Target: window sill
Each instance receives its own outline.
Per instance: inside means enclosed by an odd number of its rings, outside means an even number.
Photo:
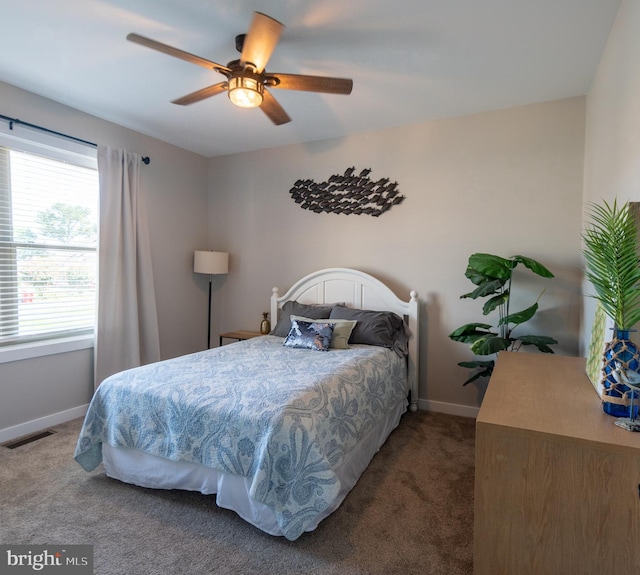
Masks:
[[[54,340],[49,340],[4,347],[0,347],[0,364],[3,363],[13,362],[45,356],[92,348],[94,347],[94,335],[84,335]]]

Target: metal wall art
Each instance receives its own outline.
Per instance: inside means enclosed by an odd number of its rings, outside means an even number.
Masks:
[[[377,217],[404,200],[405,196],[399,194],[397,188],[398,182],[391,182],[387,177],[374,181],[368,176],[372,169],[362,170],[359,175],[354,175],[355,168],[351,167],[346,170],[343,175],[333,175],[325,182],[317,183],[312,179],[297,180],[290,191],[291,196],[300,207],[318,213],[366,214]]]

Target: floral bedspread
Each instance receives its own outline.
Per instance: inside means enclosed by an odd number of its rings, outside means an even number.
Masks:
[[[198,463],[220,471],[250,477],[250,496],[272,508],[282,533],[289,540],[298,538],[315,517],[330,505],[341,489],[334,470],[346,455],[389,408],[406,399],[406,363],[392,351],[381,347],[355,345],[349,349],[324,352],[283,347],[281,337],[265,336],[128,370],[112,376],[100,385],[89,407],[76,448],[75,458],[85,470],[93,470],[102,460],[101,444],[131,447],[165,458]]]

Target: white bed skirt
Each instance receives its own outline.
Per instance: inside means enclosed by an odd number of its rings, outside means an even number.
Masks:
[[[134,448],[122,447],[113,447],[103,443],[102,448],[104,468],[108,476],[127,483],[149,488],[197,491],[206,495],[216,494],[216,502],[218,506],[235,511],[243,519],[266,533],[277,536],[283,535],[270,508],[249,496],[250,478],[219,472],[214,469],[189,462],[175,461],[142,452]],[[356,448],[349,452],[336,472],[341,488],[339,495],[331,506],[318,515],[306,531],[313,531],[321,521],[337,509],[346,496],[356,483],[376,453],[399,422],[402,415],[406,410],[408,403],[404,400],[386,415],[388,416],[369,432]]]

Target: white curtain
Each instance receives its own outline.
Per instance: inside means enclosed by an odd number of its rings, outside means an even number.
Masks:
[[[98,146],[98,164],[100,189],[98,263],[97,316],[94,369],[96,387],[108,376],[119,371],[160,360],[160,351],[156,304],[147,226],[142,192],[140,184],[141,156],[109,147]]]

